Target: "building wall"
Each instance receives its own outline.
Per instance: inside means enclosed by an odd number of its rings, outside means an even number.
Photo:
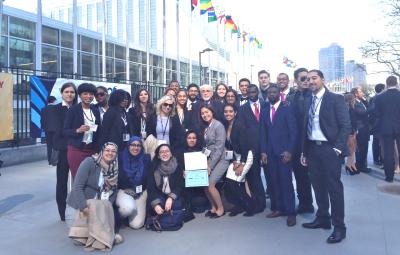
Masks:
[[[344,71],[344,49],[335,43],[328,46],[330,47],[320,49],[319,54],[319,62],[320,70],[324,73],[325,79],[327,82],[340,79],[344,77],[345,72]]]

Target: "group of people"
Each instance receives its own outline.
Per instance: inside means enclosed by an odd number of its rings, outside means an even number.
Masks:
[[[364,132],[361,125],[353,117],[357,107],[348,108],[344,96],[328,91],[322,71],[299,68],[294,73],[295,88],[290,88],[288,75],[284,72],[278,75],[275,83],[271,82],[270,74],[265,69],[258,73],[259,87],[245,78],[239,80],[239,92],[222,83],[215,86],[190,84],[182,89],[178,81],[171,81],[162,97],[154,105],[149,91],[144,88],[139,89],[132,100],[128,92],[118,89],[111,92],[104,87],[83,83],[77,89],[73,83],[66,83],[61,87],[62,102],[47,109],[47,119],[53,123],[52,146],[58,153],[56,199],[61,220],[65,221],[66,203],[78,211],[69,235],[85,245],[91,238],[80,236],[78,221],[84,217],[107,215],[115,234],[102,244],[109,247],[124,240],[118,231],[123,223],[137,230],[145,225],[161,225],[154,220],[168,214],[170,229],[179,229],[183,222],[194,218],[193,212],[206,212],[205,216],[214,219],[224,216],[227,210],[230,216],[242,215],[250,217],[266,210],[266,198],[270,199],[270,210],[266,218],[287,217],[286,224],[290,227],[296,225],[296,214],[314,213],[312,187],[318,207],[314,221],[302,224],[304,228],[335,228],[326,241],[334,244],[345,238],[343,185],[341,181],[341,170],[345,157],[351,156],[350,138],[355,136],[359,145],[356,150],[357,169],[366,168],[365,150],[360,139]],[[389,181],[393,180],[392,166],[394,138],[400,146],[400,126],[390,126],[387,122],[400,122],[400,110],[389,103],[396,104],[400,98],[396,78],[389,77],[387,83],[388,89],[376,97],[374,110],[383,143],[385,168]],[[201,152],[206,155],[209,180],[208,187],[185,188],[185,168],[184,153]],[[67,200],[68,171],[72,174],[73,187]],[[295,190],[292,183],[292,172],[295,176],[298,205],[296,209]],[[263,184],[261,170],[265,175],[266,190]],[[98,247],[91,242],[91,247]]]

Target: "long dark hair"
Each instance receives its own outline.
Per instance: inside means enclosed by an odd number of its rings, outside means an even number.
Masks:
[[[150,93],[147,89],[143,88],[142,88],[138,90],[134,98],[134,109],[137,117],[141,117],[142,115],[141,105],[140,100],[140,93],[143,91],[147,92],[148,96],[148,101],[145,108],[146,112],[146,116],[148,116],[154,114],[155,111],[154,106],[151,102],[151,97]]]
[[[225,110],[225,108],[230,107],[232,107],[235,114],[237,114],[238,110],[237,106],[233,104],[226,104],[223,109],[223,113]],[[229,123],[228,122],[225,118],[225,117],[224,115],[223,124],[225,127],[226,130],[229,126]],[[234,123],[236,117],[233,120]]]
[[[77,102],[78,98],[78,94],[76,86],[75,87],[74,83],[70,82],[66,82],[68,83],[63,84],[60,90],[62,94],[63,92],[66,88],[72,87],[74,89],[75,93],[75,97],[73,101],[72,105],[75,105]]]
[[[185,134],[185,150],[186,152],[191,151],[201,151],[203,146],[203,141],[202,136],[197,133],[196,131],[192,130],[188,130]],[[187,143],[187,139],[190,134],[195,134],[197,139],[196,144],[194,147],[189,147]]]
[[[227,93],[229,89],[227,85],[221,82],[217,84],[214,91],[213,95],[213,99],[214,99],[221,102],[225,103],[226,101],[226,93]],[[226,91],[225,96],[222,98],[219,97],[217,93],[217,91],[220,86],[221,86],[225,87]]]

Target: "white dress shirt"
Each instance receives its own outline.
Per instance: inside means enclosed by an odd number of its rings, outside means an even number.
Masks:
[[[270,116],[271,124],[273,122],[272,115],[272,106],[275,108],[275,115],[276,113],[276,112],[281,102],[280,99],[279,101],[274,104],[275,105],[271,105],[270,112]]]
[[[256,103],[258,107],[259,112],[261,115],[261,112],[260,103],[258,99],[256,102],[249,101],[250,105],[251,105],[251,109],[252,109],[254,116],[255,114],[255,108],[254,104]]]
[[[322,99],[325,92],[325,88],[323,88],[315,95],[316,97],[316,101],[314,105],[315,108],[315,113],[313,117],[311,113],[313,111],[312,107],[313,105],[311,105],[309,112],[309,116],[313,118],[308,121],[312,121],[312,130],[311,134],[308,134],[308,136],[309,140],[316,141],[327,141],[327,139],[323,133],[320,126],[319,117],[320,108],[322,103]]]

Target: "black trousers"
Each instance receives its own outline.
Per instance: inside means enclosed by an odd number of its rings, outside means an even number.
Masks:
[[[378,162],[383,163],[383,156],[381,155],[381,151],[380,140],[378,136],[377,135],[373,135],[372,149],[373,157],[374,162]]]
[[[266,202],[265,193],[262,182],[261,177],[261,173],[260,160],[259,156],[255,156],[253,160],[253,163],[249,171],[246,176],[251,194],[254,199],[256,204],[255,207],[255,213],[261,212],[265,210],[266,206]]]
[[[47,151],[47,155],[48,161],[50,164],[51,155],[53,147],[53,140],[55,133],[56,132],[45,132],[46,139]]]
[[[255,208],[255,200],[246,193],[245,184],[244,182],[237,182],[233,180],[226,178],[225,182],[225,186],[228,198],[234,205],[236,209],[241,210],[243,210],[249,213],[253,213]]]
[[[359,171],[363,171],[367,169],[367,157],[368,153],[369,137],[369,131],[368,126],[367,128],[363,128],[359,129],[357,135],[356,134],[357,145],[357,149],[355,154],[356,160],[356,166]]]
[[[56,170],[57,179],[56,184],[56,200],[60,217],[62,219],[66,218],[65,217],[66,204],[67,192],[68,181],[69,167],[67,157],[67,151],[65,150],[59,152],[59,159]]]
[[[292,161],[293,166],[293,170],[296,182],[296,187],[297,195],[299,202],[299,207],[303,206],[304,207],[312,207],[313,201],[311,185],[309,174],[309,168],[302,165],[301,166],[300,159],[300,154],[294,154]]]
[[[396,140],[398,152],[399,150],[400,152],[400,133],[396,134],[390,135],[384,135],[382,136],[384,159],[384,167],[386,178],[390,180],[393,180],[394,176],[395,165],[394,154],[394,143]]]
[[[345,228],[344,219],[344,200],[343,185],[340,179],[341,177],[341,166],[343,159],[339,157],[330,145],[326,143],[319,145],[310,142],[309,152],[307,157],[310,174],[310,179],[313,187],[318,208],[316,216],[324,220],[328,220],[332,219],[332,224],[338,228]],[[331,206],[331,216],[329,213],[329,209]]]

